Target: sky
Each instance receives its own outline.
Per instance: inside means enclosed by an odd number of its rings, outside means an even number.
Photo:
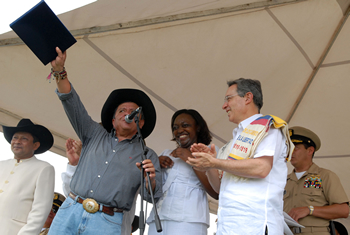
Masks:
[[[40,2],[39,0],[1,0],[0,17],[0,34],[11,31],[10,24],[30,9]],[[49,151],[35,156],[39,159],[48,162],[55,167],[55,192],[59,192],[63,194],[61,177],[61,173],[66,170],[66,166],[68,161],[65,157],[61,156]],[[45,1],[52,10],[56,15],[78,8],[85,5],[97,1],[95,0],[47,0]],[[11,150],[10,144],[6,141],[2,133],[0,133],[0,147],[2,150],[0,157],[0,161],[9,159],[13,158],[13,154]],[[208,235],[213,235],[216,230],[215,226],[216,215],[210,214],[210,222],[211,226],[208,230]],[[136,209],[135,214],[139,215],[140,200],[138,200]],[[152,204],[148,204],[148,215],[152,208]],[[145,234],[147,234],[148,228],[146,225]],[[139,234],[138,231],[133,234]],[[144,205],[144,210],[146,208]]]
[[[8,24],[10,24],[30,9],[40,2],[39,0],[0,0],[1,4],[0,13],[0,34],[10,31],[11,29]],[[54,0],[45,0],[47,4],[56,15],[75,9],[88,4],[97,1],[95,0],[58,0],[60,1]]]

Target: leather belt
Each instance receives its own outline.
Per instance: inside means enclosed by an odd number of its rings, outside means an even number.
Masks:
[[[329,227],[313,227],[312,226],[303,228],[297,227],[292,227],[292,232],[295,234],[305,233],[320,232],[328,232],[330,231]]]
[[[100,211],[109,215],[113,216],[115,212],[123,213],[123,210],[115,207],[110,207],[102,205],[98,203],[93,199],[89,198],[85,199],[85,200],[80,197],[78,197],[78,198],[76,201],[81,204],[83,204],[83,208],[88,212],[91,213],[95,213],[98,211]],[[73,200],[75,200],[77,196],[74,193],[70,192],[69,195]]]

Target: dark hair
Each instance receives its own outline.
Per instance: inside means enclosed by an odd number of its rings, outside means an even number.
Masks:
[[[253,95],[253,101],[257,108],[258,108],[259,114],[263,104],[263,96],[260,81],[251,79],[240,78],[235,80],[229,81],[227,83],[228,87],[229,87],[236,84],[237,86],[237,92],[240,97],[244,97],[247,92],[251,92]]]
[[[181,114],[186,114],[190,115],[194,119],[196,123],[199,127],[199,131],[197,135],[197,141],[198,143],[202,143],[206,145],[208,145],[211,143],[212,137],[206,122],[203,118],[196,110],[190,109],[183,109],[176,111],[173,115],[171,121],[171,129],[173,133],[173,125],[176,118]],[[173,138],[172,141],[175,141],[175,138]]]
[[[40,142],[39,140],[35,135],[31,134],[33,138],[33,143]]]
[[[301,143],[304,145],[305,149],[308,149],[309,147],[313,147],[314,149],[312,156],[312,158],[313,158],[315,154],[316,146],[313,144]]]

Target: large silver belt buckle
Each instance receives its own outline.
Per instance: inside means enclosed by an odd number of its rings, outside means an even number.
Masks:
[[[293,227],[292,231],[293,229],[293,233],[297,234],[301,233],[301,228],[299,227]]]
[[[84,200],[82,204],[83,204],[83,208],[88,212],[91,213],[95,213],[99,210],[99,206],[97,202],[93,199],[88,198]]]

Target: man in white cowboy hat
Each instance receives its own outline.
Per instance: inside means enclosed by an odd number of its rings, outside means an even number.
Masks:
[[[47,235],[51,226],[53,220],[57,212],[66,198],[65,196],[57,192],[54,193],[54,194],[51,211],[50,212],[48,216],[40,233],[40,235]]]
[[[49,130],[43,126],[34,124],[28,119],[22,119],[16,127],[3,126],[4,137],[11,145],[11,149],[14,154],[14,159],[0,161],[0,222],[1,234],[17,234],[21,235],[28,234],[39,234],[51,209],[54,190],[54,168],[48,163],[37,159],[33,154],[40,154],[45,152],[51,148],[53,144],[53,137]]]
[[[292,218],[306,228],[292,227],[293,234],[313,235],[330,235],[329,224],[329,220],[340,218],[347,218],[349,213],[348,198],[337,175],[331,171],[317,166],[313,161],[314,153],[321,147],[321,142],[318,136],[310,130],[299,126],[289,128],[290,137],[295,146],[295,149],[292,155],[291,163],[294,167],[293,172],[288,175],[285,189],[284,200],[284,211],[289,214]]]
[[[52,70],[56,80],[57,88],[56,92],[72,125],[83,145],[81,155],[70,185],[71,191],[62,206],[65,210],[59,210],[52,224],[49,234],[74,234],[78,233],[91,234],[110,234],[117,235],[121,233],[121,227],[123,216],[123,211],[129,211],[133,203],[134,197],[141,183],[139,166],[143,152],[141,143],[142,139],[137,130],[136,122],[126,123],[125,116],[136,110],[139,106],[143,108],[139,122],[142,137],[145,138],[150,135],[154,128],[156,119],[156,113],[152,101],[144,92],[134,89],[118,89],[111,92],[102,109],[101,115],[102,125],[92,120],[85,109],[76,91],[68,80],[64,65],[66,57],[66,52],[62,53],[57,47],[58,56],[51,62]],[[147,159],[142,162],[145,172],[149,172],[152,190],[156,200],[161,196],[161,179],[160,168],[157,154],[147,147],[146,155]],[[150,201],[147,178],[145,176],[145,184],[146,188],[145,199]]]

